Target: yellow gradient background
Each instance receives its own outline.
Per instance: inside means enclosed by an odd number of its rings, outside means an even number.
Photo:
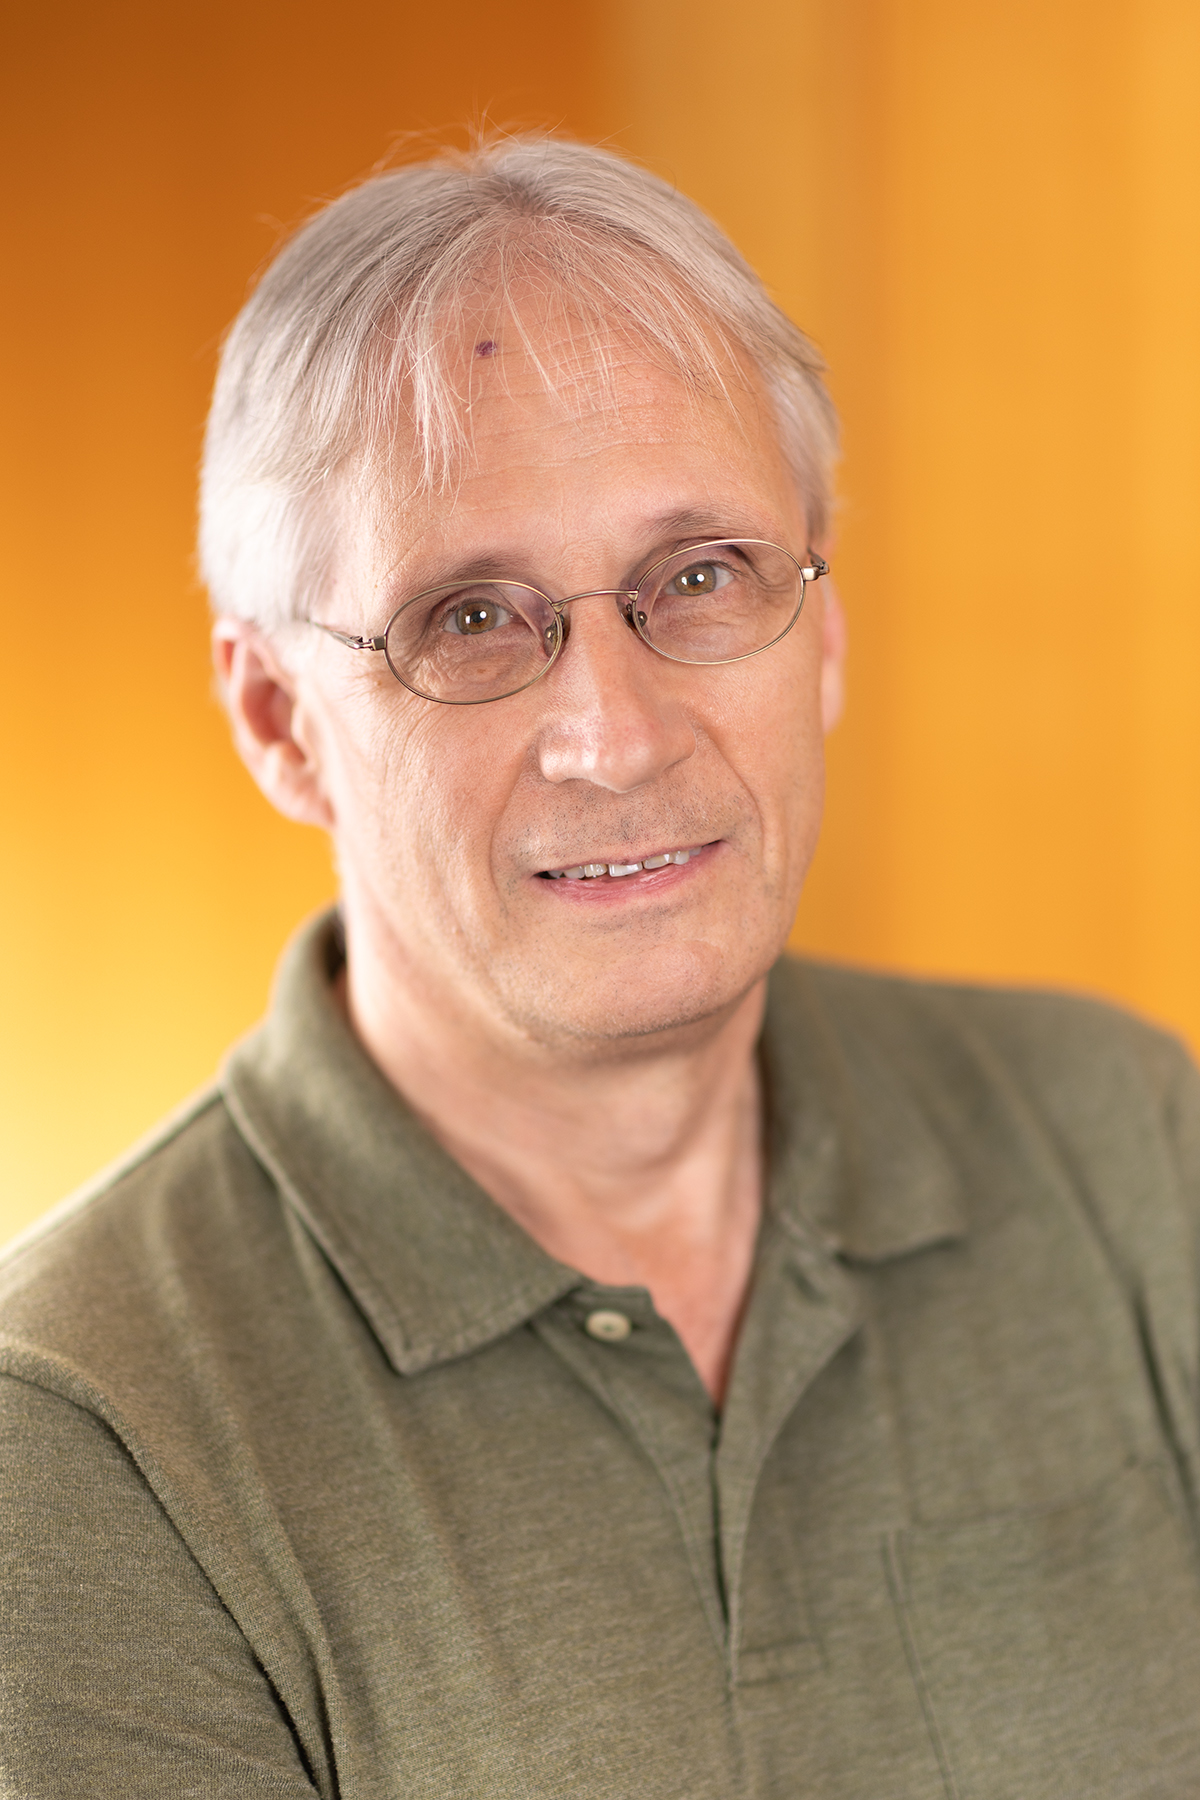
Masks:
[[[821,953],[901,969],[1078,987],[1129,1002],[1200,1041],[1200,4],[1177,0],[596,0],[319,7],[309,1],[67,3],[17,21],[4,71],[5,201],[3,519],[0,1237],[34,1216],[211,1075],[223,1047],[258,1015],[285,934],[334,890],[324,843],[274,817],[233,758],[209,688],[205,607],[191,569],[194,469],[218,340],[281,228],[370,168],[401,135],[470,119],[557,126],[638,155],[707,205],[827,353],[846,429],[837,569],[852,627],[851,705],[831,747],[830,822],[797,926],[797,942]]]

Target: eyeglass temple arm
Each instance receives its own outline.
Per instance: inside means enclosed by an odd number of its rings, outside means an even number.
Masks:
[[[805,582],[814,582],[829,573],[829,565],[827,561],[820,557],[809,547],[807,551],[808,562],[802,566],[800,571],[802,578]]]
[[[370,651],[383,651],[385,647],[385,639],[381,637],[353,636],[346,634],[318,621],[308,621],[344,645],[352,649]]]

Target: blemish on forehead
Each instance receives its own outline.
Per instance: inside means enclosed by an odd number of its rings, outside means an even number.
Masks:
[[[478,357],[491,357],[495,352],[496,346],[493,340],[489,339],[480,342],[475,345],[474,354]]]

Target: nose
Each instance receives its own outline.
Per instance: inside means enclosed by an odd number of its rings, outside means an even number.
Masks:
[[[616,793],[628,793],[657,779],[696,750],[695,733],[680,702],[683,671],[657,655],[630,628],[621,612],[626,596],[594,593],[573,599],[564,618],[569,634],[558,662],[538,688],[543,691],[544,716],[536,744],[542,777],[551,782],[584,781]]]

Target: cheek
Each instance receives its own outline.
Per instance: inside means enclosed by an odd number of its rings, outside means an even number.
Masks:
[[[332,688],[320,695],[319,726],[322,779],[335,813],[334,835],[340,862],[361,870],[393,857],[404,842],[403,826],[407,797],[418,788],[406,770],[412,758],[413,732],[397,714],[392,694],[381,684],[365,683]]]
[[[819,661],[807,643],[785,643],[740,667],[733,681],[715,695],[717,704],[709,710],[708,725],[715,745],[753,800],[764,832],[791,832],[816,808],[818,817],[823,786],[824,739],[820,721]]]
[[[342,799],[353,822],[347,835],[381,872],[386,872],[402,892],[418,874],[426,892],[460,889],[487,861],[495,823],[504,808],[504,772],[497,766],[494,731],[452,709],[413,702],[411,709],[388,694],[354,734],[353,751],[344,768],[352,790]]]

